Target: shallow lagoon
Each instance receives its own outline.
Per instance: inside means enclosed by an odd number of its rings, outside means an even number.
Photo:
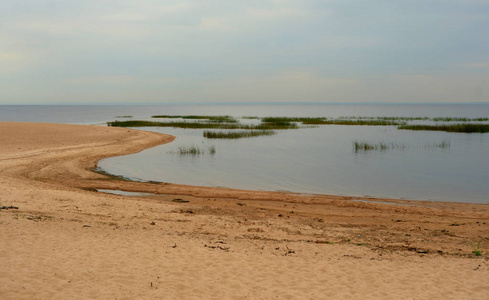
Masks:
[[[138,154],[102,160],[99,166],[106,171],[139,180],[150,180],[204,186],[218,186],[257,190],[274,190],[304,193],[318,193],[360,196],[368,196],[481,203],[489,203],[489,188],[487,184],[489,165],[486,155],[489,148],[489,134],[475,134],[398,130],[396,126],[347,126],[326,125],[317,127],[278,131],[278,135],[231,140],[206,139],[202,137],[203,129],[149,128],[144,129],[170,134],[178,137],[173,143],[144,151]],[[390,142],[403,145],[402,149],[390,149],[383,151],[354,151],[353,142],[363,140],[371,142]],[[206,149],[212,146],[216,148],[216,154],[188,155],[178,155],[178,147],[194,145]],[[449,147],[435,146],[444,141],[449,141]]]
[[[489,148],[489,134],[474,134],[399,130],[395,127],[347,126],[328,125],[312,128],[278,131],[277,135],[235,140],[210,140],[202,138],[202,130],[167,128],[137,128],[143,130],[153,130],[178,136],[175,142],[144,151],[138,154],[107,159],[100,162],[100,166],[109,172],[141,180],[150,180],[197,185],[220,186],[260,190],[282,190],[303,193],[319,193],[361,196],[365,195],[385,197],[489,203],[489,160],[487,156]],[[147,119],[156,114],[185,115],[193,114],[210,115],[256,116],[260,117],[275,116],[324,117],[336,118],[342,116],[455,117],[489,117],[489,104],[330,104],[216,105],[165,105],[55,105],[27,106],[18,105],[0,106],[0,121],[44,122],[105,125],[105,122],[117,120],[117,116],[131,116],[135,119]],[[353,146],[355,140],[372,142],[392,142],[408,146],[404,148],[379,151],[355,152]],[[214,145],[217,151],[214,155],[184,156],[170,153],[179,147],[190,145],[206,147]],[[429,146],[448,139],[451,146],[444,148]]]

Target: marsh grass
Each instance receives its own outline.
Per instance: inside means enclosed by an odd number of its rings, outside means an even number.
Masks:
[[[306,125],[355,125],[378,126],[383,126],[400,125],[407,124],[404,122],[400,122],[400,121],[388,118],[370,117],[344,117],[336,119],[330,119],[323,117],[269,117],[261,119],[263,123],[272,123],[285,124],[294,122],[299,123]]]
[[[422,121],[445,122],[482,122],[489,121],[489,118],[471,118],[449,117],[436,117],[432,118],[428,117],[396,117],[388,116],[384,117],[378,116],[374,117],[366,116],[343,116],[337,119],[342,119],[365,120],[380,120],[403,121]]]
[[[310,122],[326,120],[328,118],[317,117],[311,118],[313,117],[267,117],[260,119],[263,121],[261,122],[270,123],[284,123],[299,122],[303,123],[306,122]]]
[[[397,121],[409,121],[426,120],[430,120],[430,118],[428,117],[396,117],[388,116],[384,117],[378,116],[374,117],[366,116],[343,116],[341,117],[337,118],[342,120],[345,119],[368,120],[372,120]]]
[[[374,151],[397,150],[405,150],[412,147],[407,144],[403,143],[389,142],[381,142],[375,143],[364,141],[353,141],[353,145],[355,152],[359,152]],[[450,139],[444,139],[438,143],[427,143],[423,145],[425,149],[435,148],[446,149],[450,148],[451,144]]]
[[[451,144],[451,143],[450,139],[443,139],[441,142],[437,143],[431,143],[425,144],[425,148],[437,148],[446,149],[450,148]]]
[[[446,117],[436,117],[438,118],[433,118],[432,121],[437,122],[480,122],[489,121],[489,118],[464,118]]]
[[[203,132],[203,136],[206,138],[213,139],[234,139],[254,137],[261,136],[265,136],[272,135],[276,134],[276,132],[272,130],[260,130],[238,131],[226,131],[228,132],[220,131],[209,131],[207,130]]]
[[[222,123],[238,123],[238,120],[230,116],[217,116],[213,117],[209,117],[208,120],[209,122]]]
[[[309,122],[305,122],[302,124],[321,125],[339,125],[362,126],[395,126],[404,125],[407,123],[402,121],[389,120],[385,120],[373,119],[372,120],[366,119],[333,119],[331,120],[313,121]]]
[[[182,155],[199,155],[204,154],[205,150],[202,148],[195,146],[182,146],[178,148],[178,153]]]
[[[216,150],[215,146],[211,146],[207,148],[207,151],[203,148],[195,145],[191,145],[193,146],[180,146],[177,150],[176,152],[172,151],[169,153],[174,153],[182,155],[190,155],[194,156],[201,155],[205,154],[207,152],[213,156],[216,152]]]
[[[397,150],[404,150],[410,147],[406,144],[402,143],[388,142],[383,142],[373,143],[365,141],[355,141],[354,140],[353,145],[355,152],[358,152],[363,151],[363,152],[375,150],[376,151]]]
[[[158,121],[128,120],[108,122],[107,126],[124,127],[169,127],[195,129],[227,129],[231,130],[235,129],[250,130],[281,130],[301,128],[300,125],[304,128],[308,125],[324,125],[369,126],[398,126],[398,129],[405,130],[423,130],[472,133],[482,133],[489,132],[489,124],[460,123],[456,124],[430,125],[410,125],[406,122],[419,120],[426,121],[442,122],[461,121],[476,121],[480,122],[489,120],[489,118],[439,118],[417,117],[343,117],[336,119],[330,119],[323,117],[267,117],[263,118],[253,117],[243,117],[249,119],[257,119],[261,121],[260,124],[242,124],[236,119],[230,116],[178,115],[155,115],[151,118],[175,119],[178,118],[184,120],[166,121],[156,122]]]
[[[167,118],[171,119],[178,118],[186,120],[207,120],[208,122],[223,123],[237,123],[238,121],[234,118],[228,115],[220,116],[216,116],[194,115],[155,115],[151,117],[154,118]]]
[[[202,128],[206,129],[206,128],[210,129],[215,128],[220,129],[218,128],[225,129],[235,129],[239,128],[238,124],[210,123],[212,122],[189,122],[185,121],[165,122],[146,121],[136,120],[129,121],[115,121],[106,123],[108,126],[121,127],[169,127],[182,128],[197,129]]]
[[[300,127],[295,123],[289,122],[262,122],[261,124],[257,125],[245,125],[239,128],[242,128],[240,129],[259,130],[279,130],[296,129]]]
[[[407,125],[399,126],[398,129],[403,130],[413,130],[434,131],[458,132],[467,133],[484,133],[489,132],[489,124],[480,124],[462,123],[457,124],[445,125]]]
[[[256,125],[246,124],[232,123],[210,122],[189,122],[185,121],[165,122],[146,121],[136,120],[128,120],[126,121],[115,121],[106,123],[108,126],[121,127],[173,127],[177,128],[200,129],[234,129],[257,130],[271,130],[275,129],[279,130],[284,129],[293,129],[298,128],[297,124],[293,123],[271,123],[264,123]]]

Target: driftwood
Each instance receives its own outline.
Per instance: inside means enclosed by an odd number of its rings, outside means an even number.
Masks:
[[[1,206],[0,209],[2,210],[6,209],[4,210],[13,209],[19,209],[19,207],[13,206]]]

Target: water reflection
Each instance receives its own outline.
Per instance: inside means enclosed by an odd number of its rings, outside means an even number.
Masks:
[[[222,186],[258,190],[280,190],[309,193],[319,193],[362,196],[367,195],[386,197],[488,203],[489,190],[485,184],[485,176],[481,176],[489,166],[486,161],[481,159],[485,154],[483,150],[489,146],[488,139],[474,134],[467,143],[468,135],[452,133],[400,131],[394,126],[381,127],[361,126],[331,126],[281,131],[276,135],[237,140],[209,140],[202,137],[203,130],[194,130],[171,128],[151,128],[155,130],[177,136],[176,142],[129,156],[108,159],[101,162],[100,166],[111,173],[124,174],[133,178],[205,186]],[[216,154],[189,157],[171,154],[176,148],[188,145],[214,146]],[[387,141],[396,145],[390,149],[367,151],[354,151],[354,141],[365,140],[375,144]],[[440,146],[445,141],[450,141],[448,145]]]

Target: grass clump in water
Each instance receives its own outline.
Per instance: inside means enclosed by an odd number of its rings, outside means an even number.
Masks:
[[[403,150],[409,147],[405,144],[401,143],[388,142],[384,142],[372,143],[364,141],[354,141],[353,145],[355,152],[358,152],[363,151],[363,152],[375,150],[375,151],[396,150]]]
[[[252,137],[261,136],[272,135],[276,134],[276,132],[272,130],[260,130],[238,131],[210,131],[206,130],[203,134],[204,138],[217,139],[235,139]]]
[[[147,121],[133,120],[131,121],[115,121],[106,123],[108,126],[121,127],[165,127],[188,128],[192,129],[205,128],[210,128],[208,129],[214,128],[235,129],[239,128],[239,124],[225,124],[221,123],[199,122],[189,122],[185,121],[177,122],[179,121],[173,122],[163,122]]]
[[[435,122],[480,122],[489,121],[489,118],[464,118],[446,117],[438,117],[431,119]]]
[[[165,122],[146,121],[136,120],[129,120],[125,121],[115,121],[106,123],[108,126],[121,127],[174,127],[178,128],[199,129],[234,129],[257,130],[289,129],[293,129],[298,128],[297,124],[293,123],[264,123],[256,125],[233,123],[211,122],[189,122],[185,121]]]
[[[194,156],[198,155],[202,155],[206,153],[206,151],[204,148],[193,145],[191,146],[180,146],[176,152],[174,151],[169,152],[172,153],[176,153],[182,155],[192,155]],[[208,147],[207,152],[212,155],[216,154],[216,150],[215,146],[212,146]]]
[[[335,119],[333,120],[326,120],[314,123],[303,123],[306,124],[329,125],[347,125],[368,126],[397,126],[406,124],[405,122],[392,120],[369,119]]]
[[[310,122],[326,120],[326,118],[318,117],[319,118],[313,117],[266,117],[262,119],[262,122],[269,123],[283,123],[300,122],[304,123],[306,122]]]
[[[209,122],[224,123],[238,123],[238,119],[237,121],[235,118],[225,115],[227,116],[219,116],[209,117],[207,118]]]
[[[446,149],[450,148],[451,144],[451,143],[450,139],[443,139],[442,141],[438,143],[427,144],[426,143],[425,148],[437,148]]]
[[[171,119],[176,118],[180,118],[186,120],[206,120],[210,122],[223,123],[237,123],[238,121],[234,118],[230,116],[227,115],[223,116],[216,116],[194,115],[155,115],[151,117],[154,118],[167,118]]]
[[[481,124],[459,123],[461,124],[441,125],[407,125],[399,126],[398,129],[405,130],[415,130],[436,131],[456,132],[469,133],[484,133],[489,132],[489,124]]]
[[[336,119],[330,119],[323,117],[268,117],[262,119],[262,122],[267,123],[272,123],[285,124],[293,122],[299,122],[305,125],[360,125],[379,126],[402,125],[406,122],[400,122],[401,118],[393,118],[385,117],[387,118],[375,117],[344,117]]]
[[[388,116],[384,117],[378,116],[343,116],[341,117],[337,118],[342,120],[345,119],[368,120],[381,120],[402,121],[407,121],[426,120],[430,120],[430,118],[428,117],[398,117]]]
[[[280,117],[267,117],[261,119],[261,124],[257,126],[260,127],[256,129],[259,129],[293,129],[298,128],[298,125],[295,123],[300,121],[297,120],[300,118]]]
[[[178,148],[178,153],[182,155],[199,155],[204,154],[204,150],[202,148],[195,146],[182,146]]]
[[[262,122],[261,124],[257,125],[248,125],[242,126],[239,128],[252,130],[254,129],[257,130],[277,130],[296,129],[300,127],[295,123],[287,122]]]

